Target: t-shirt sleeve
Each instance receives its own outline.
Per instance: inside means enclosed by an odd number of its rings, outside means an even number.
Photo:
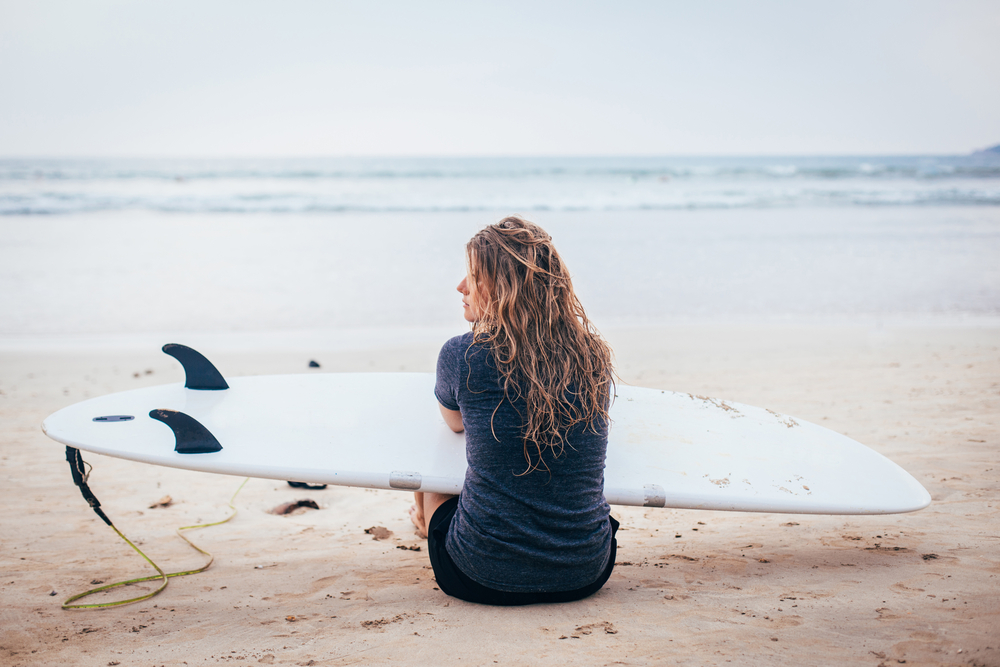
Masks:
[[[437,364],[435,392],[438,401],[446,408],[452,410],[459,410],[458,395],[458,386],[459,368],[461,360],[462,342],[463,336],[458,336],[447,341],[440,351]]]

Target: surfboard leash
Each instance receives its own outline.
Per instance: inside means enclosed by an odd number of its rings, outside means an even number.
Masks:
[[[88,480],[92,467],[84,461],[78,449],[66,446],[66,457],[69,462],[74,482],[80,489],[84,498],[99,517],[108,525],[133,549],[157,571],[157,575],[135,578],[98,587],[70,597],[62,605],[62,609],[90,609],[114,607],[146,600],[155,596],[166,588],[170,578],[195,574],[206,571],[214,561],[212,554],[200,548],[185,535],[181,531],[217,526],[229,521],[238,514],[234,503],[235,499],[249,479],[245,478],[232,496],[228,504],[233,513],[220,521],[179,527],[176,533],[195,550],[209,558],[208,563],[197,569],[166,573],[120,531],[101,509],[99,501],[89,487]],[[161,585],[154,591],[138,597],[113,602],[84,604],[71,604],[72,602],[99,592],[119,587],[152,580],[162,580]]]

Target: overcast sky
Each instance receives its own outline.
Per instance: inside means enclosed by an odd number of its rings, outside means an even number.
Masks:
[[[88,0],[0,0],[0,156],[598,155],[706,155],[963,153],[1000,142],[1000,1],[830,1],[547,2],[543,0],[490,2],[173,0],[169,2]]]

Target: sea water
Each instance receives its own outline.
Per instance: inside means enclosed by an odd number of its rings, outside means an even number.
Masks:
[[[412,337],[462,325],[459,298],[454,288],[464,273],[463,245],[479,228],[508,214],[521,214],[552,232],[590,316],[602,326],[670,323],[697,320],[880,320],[899,317],[947,320],[1000,317],[1000,160],[988,156],[890,158],[571,158],[156,160],[2,160],[0,169],[0,338],[9,341],[90,336],[216,334],[230,338],[269,334],[289,340],[306,332],[369,339],[373,334]]]
[[[0,160],[0,215],[62,214],[119,210],[145,210],[176,213],[297,213],[492,211],[613,211],[859,205],[1000,205],[1000,153],[974,156],[887,157],[654,158],[393,158],[186,160]]]

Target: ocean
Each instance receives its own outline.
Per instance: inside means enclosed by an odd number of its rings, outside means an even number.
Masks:
[[[411,337],[462,327],[460,304],[454,288],[464,273],[463,244],[481,227],[510,214],[521,214],[552,232],[590,316],[602,327],[654,325],[699,321],[780,321],[991,320],[1000,317],[1000,158],[987,156],[867,157],[654,158],[396,158],[179,160],[0,160],[0,341],[19,345],[32,340],[115,340],[115,336],[213,335],[250,340],[340,336],[346,340]]]
[[[0,215],[66,214],[103,211],[140,210],[179,213],[310,213],[486,211],[608,211],[761,208],[799,206],[1000,205],[1000,155],[915,157],[621,158],[388,158],[191,160],[0,160]]]

